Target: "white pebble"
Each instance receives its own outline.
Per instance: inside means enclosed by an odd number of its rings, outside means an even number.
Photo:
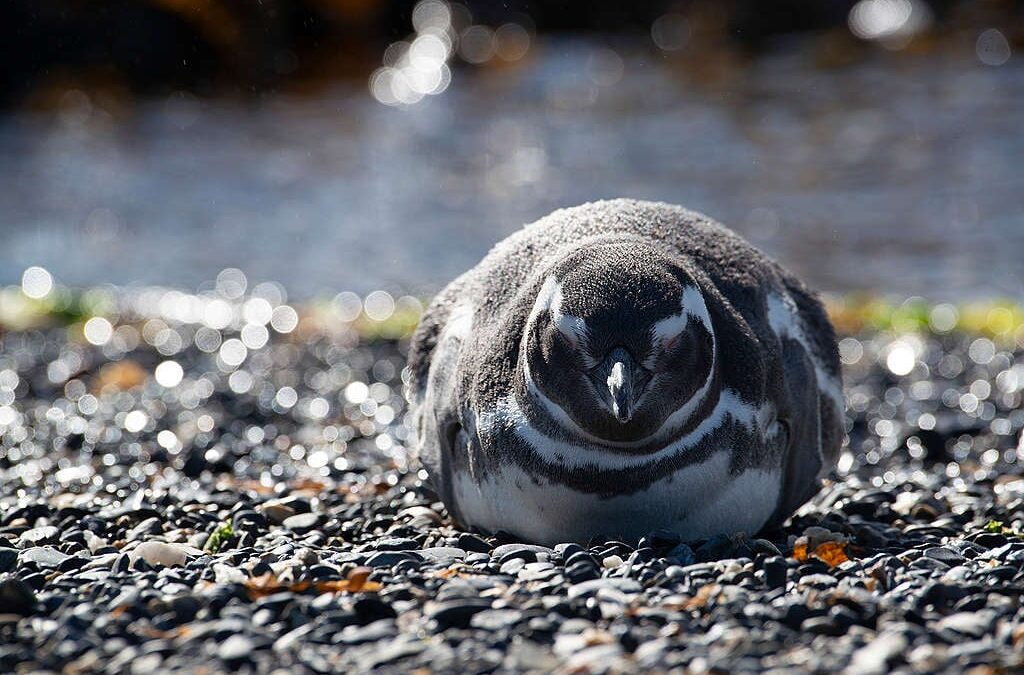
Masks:
[[[139,557],[152,566],[180,566],[185,564],[189,554],[195,555],[202,554],[199,550],[189,546],[153,541],[148,541],[140,544],[128,554],[133,564]]]
[[[624,560],[620,556],[616,555],[612,555],[603,559],[602,566],[606,569],[615,569],[622,566],[624,564]]]
[[[248,579],[247,574],[242,570],[223,563],[216,563],[213,567],[215,575],[215,582],[219,584],[243,583]]]

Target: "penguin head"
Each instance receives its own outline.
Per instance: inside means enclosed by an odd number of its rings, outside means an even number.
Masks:
[[[672,260],[648,245],[630,240],[613,240],[583,245],[556,263],[545,278],[528,317],[521,353],[524,377],[532,405],[543,406],[555,422],[591,442],[638,444],[654,438],[675,412],[683,410],[695,395],[706,391],[714,366],[715,340],[710,316],[698,284],[678,260]]]

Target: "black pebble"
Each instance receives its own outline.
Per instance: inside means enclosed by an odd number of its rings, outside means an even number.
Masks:
[[[426,616],[435,621],[438,630],[444,630],[451,627],[467,628],[473,615],[491,607],[491,601],[481,598],[460,598],[446,601],[438,602],[426,611]]]
[[[4,547],[0,547],[0,573],[8,572],[14,569],[18,559],[18,553],[17,549]]]
[[[457,543],[457,547],[470,552],[486,553],[490,552],[492,547],[487,541],[476,535],[469,533],[461,533],[458,538]]]
[[[768,587],[772,589],[779,588],[784,588],[787,582],[788,566],[785,559],[780,556],[773,556],[764,560],[762,567],[765,577],[765,582]]]
[[[0,580],[0,614],[12,614],[20,616],[27,616],[33,613],[36,603],[35,593],[31,587],[23,580],[13,577]]]
[[[365,625],[381,619],[397,618],[397,614],[391,605],[377,597],[369,596],[365,596],[357,599],[353,605],[353,610],[357,617],[360,624]]]

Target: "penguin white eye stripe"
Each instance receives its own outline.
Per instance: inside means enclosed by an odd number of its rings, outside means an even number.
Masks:
[[[542,312],[546,310],[550,313],[551,321],[572,345],[576,347],[586,339],[587,333],[586,325],[583,319],[570,315],[562,313],[561,308],[563,295],[561,285],[554,276],[549,276],[544,282],[527,322],[527,328],[531,330],[535,322]]]
[[[693,286],[688,286],[683,291],[680,301],[681,311],[677,314],[670,316],[655,323],[652,330],[652,341],[655,353],[650,356],[644,365],[651,368],[658,352],[667,349],[686,330],[690,320],[695,320],[704,325],[708,332],[714,335],[708,310],[701,291]]]
[[[690,320],[695,320],[701,323],[709,332],[713,332],[709,313],[701,291],[693,286],[687,286],[683,291],[680,300],[681,311],[679,313],[658,321],[654,326],[654,337],[657,343],[666,342],[677,336],[685,330]]]
[[[562,289],[560,284],[554,276],[547,277],[538,294],[535,302],[528,317],[526,327],[528,332],[531,330],[540,314],[545,311],[550,311],[553,317],[558,317],[562,316],[561,312],[562,294]]]
[[[547,309],[551,306],[554,295],[561,293],[560,286],[556,278],[552,276],[548,276],[545,280],[538,293],[529,318],[533,318],[541,311]]]
[[[653,327],[653,342],[656,347],[660,347],[666,345],[675,339],[685,330],[688,323],[688,314],[684,311],[657,322]]]

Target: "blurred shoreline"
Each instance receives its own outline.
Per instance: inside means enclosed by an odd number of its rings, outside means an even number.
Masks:
[[[928,3],[918,0],[760,4],[752,16],[749,3],[639,3],[632,18],[609,19],[608,3],[564,6],[563,19],[524,14],[515,2],[506,9],[425,0],[403,3],[354,3],[396,13],[383,27],[357,29],[359,40],[331,42],[347,70],[295,64],[295,73],[258,88],[231,77],[191,88],[169,80],[138,90],[118,81],[117,69],[54,68],[0,118],[0,284],[12,284],[29,264],[45,267],[73,287],[133,284],[187,288],[229,266],[282,282],[299,298],[331,297],[341,289],[427,297],[480,259],[495,242],[556,208],[621,196],[679,203],[720,220],[825,293],[918,296],[951,303],[996,297],[1024,301],[1024,215],[1020,210],[1024,70],[1019,56],[1022,2]],[[6,76],[18,73],[16,59],[4,64]]]
[[[278,96],[258,104],[210,100],[181,93],[135,105],[130,113],[114,114],[83,91],[68,92],[57,115],[22,113],[0,117],[0,236],[0,284],[11,284],[28,265],[42,265],[73,286],[138,283],[189,288],[231,265],[255,277],[277,279],[302,298],[378,288],[426,297],[479,260],[496,241],[556,208],[621,196],[681,203],[727,224],[822,291],[880,293],[958,301],[996,296],[1024,300],[1024,274],[1017,253],[1024,248],[1024,214],[1019,210],[1024,133],[1017,113],[1024,108],[1024,72],[1014,60],[1001,67],[986,66],[968,55],[937,62],[923,55],[879,56],[837,71],[823,71],[806,55],[768,55],[731,78],[701,83],[641,51],[588,40],[544,40],[519,65],[485,77],[456,72],[447,91],[409,106],[381,106],[364,87],[341,86],[316,96]]]

